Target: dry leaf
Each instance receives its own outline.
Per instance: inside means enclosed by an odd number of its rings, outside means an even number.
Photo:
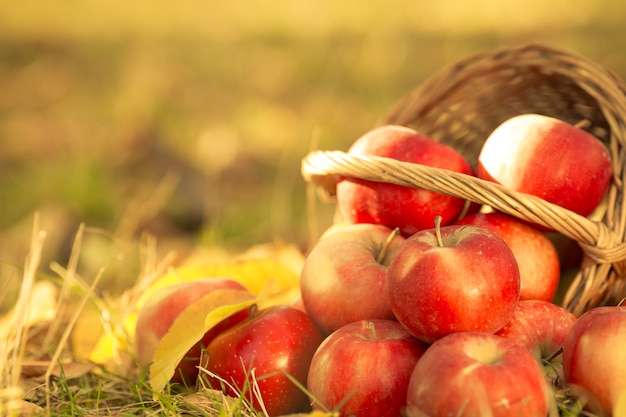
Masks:
[[[231,410],[236,407],[236,399],[225,395],[222,391],[204,388],[198,392],[184,396],[185,402],[192,404],[196,407],[208,413],[213,413],[220,416],[224,415],[222,408],[226,407]],[[325,412],[318,410],[316,410],[309,413],[299,413],[284,415],[280,417],[339,417],[339,412]],[[242,413],[242,416],[247,415],[257,415],[252,412],[249,414]],[[221,414],[217,412],[221,410]]]
[[[30,378],[43,376],[51,367],[51,376],[59,378],[71,379],[80,377],[91,371],[96,366],[92,363],[74,362],[66,362],[61,364],[48,361],[40,361],[26,360],[21,363],[22,375],[25,377]]]
[[[172,270],[156,281],[147,289],[139,301],[140,306],[150,294],[163,287],[173,284],[205,278],[216,277],[214,278],[225,277],[238,281],[254,294],[258,294],[262,291],[267,291],[268,282],[272,281],[276,292],[287,290],[298,284],[301,270],[304,260],[304,256],[295,246],[270,244],[255,245],[242,253],[235,256],[227,256],[222,253],[215,255],[200,250],[186,261],[181,267]]]
[[[194,405],[194,406],[210,412],[225,406],[232,408],[235,403],[235,399],[224,394],[222,391],[210,389],[202,389],[201,391],[183,396],[186,402]]]
[[[58,288],[52,283],[48,281],[37,281],[33,287],[31,295],[29,295],[30,300],[36,302],[29,302],[23,324],[28,328],[36,324],[49,322],[56,316],[57,308]],[[6,339],[11,331],[11,326],[14,320],[19,319],[13,316],[17,313],[14,308],[0,317],[0,340]]]
[[[163,287],[177,283],[206,278],[229,278],[239,282],[254,294],[258,294],[267,288],[268,282],[272,282],[276,291],[286,290],[296,285],[300,276],[283,264],[273,259],[251,259],[249,260],[238,260],[228,263],[216,265],[194,266],[184,266],[174,270],[159,279],[148,289],[147,294],[143,297],[144,301],[148,295]]]
[[[27,401],[21,400],[17,400],[11,404],[11,409],[8,415],[11,415],[17,417],[24,417],[41,416],[44,411],[42,407]]]

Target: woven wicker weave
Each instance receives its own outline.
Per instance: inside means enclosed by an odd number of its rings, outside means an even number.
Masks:
[[[585,256],[579,272],[565,295],[564,306],[577,315],[597,305],[615,304],[626,295],[626,207],[623,200],[624,196],[626,132],[626,84],[610,71],[578,54],[534,44],[488,51],[472,56],[440,72],[401,99],[379,123],[409,126],[454,148],[463,154],[471,164],[476,165],[479,152],[488,135],[503,121],[515,115],[527,113],[540,113],[575,124],[587,120],[585,129],[603,141],[610,150],[613,163],[613,177],[604,209],[594,221],[535,197],[511,191],[501,186],[472,177],[438,169],[384,158],[352,155],[339,151],[315,151],[306,156],[302,163],[302,174],[307,181],[322,186],[332,194],[338,178],[345,176],[399,184],[432,190],[464,198],[548,227],[577,241],[583,249]]]

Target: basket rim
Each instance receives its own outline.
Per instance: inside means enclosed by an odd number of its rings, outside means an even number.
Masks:
[[[581,244],[602,248],[602,244],[608,243],[606,238],[611,232],[603,222],[595,221],[533,195],[511,190],[497,183],[481,179],[475,176],[374,155],[350,154],[340,150],[328,151],[317,150],[311,152],[303,158],[301,168],[302,175],[305,181],[321,186],[328,195],[334,196],[337,183],[343,177],[357,178],[377,182],[384,182],[437,192],[465,199],[476,203],[488,205],[497,210],[518,218],[536,223],[549,229],[559,232]],[[610,259],[600,259],[605,262],[616,261],[615,257],[626,258],[626,244]]]
[[[613,139],[622,146],[626,146],[626,83],[613,71],[572,50],[558,48],[540,43],[528,43],[516,46],[506,46],[482,51],[445,66],[403,96],[378,120],[377,125],[390,124],[411,125],[410,121],[431,110],[433,105],[424,104],[424,97],[428,97],[439,91],[451,91],[465,84],[476,74],[482,74],[489,70],[508,68],[539,68],[542,72],[555,74],[574,81],[577,87],[594,99],[610,129]],[[415,103],[423,104],[425,108],[416,108]]]

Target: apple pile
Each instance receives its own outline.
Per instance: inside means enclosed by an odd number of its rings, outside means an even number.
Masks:
[[[337,187],[337,208],[345,221],[331,226],[306,255],[300,277],[300,300],[289,305],[247,309],[232,316],[214,328],[187,354],[193,366],[183,360],[172,382],[199,383],[245,399],[255,408],[273,416],[317,410],[335,411],[341,416],[545,416],[558,410],[556,390],[564,390],[591,412],[609,416],[618,407],[626,408],[626,305],[594,308],[578,318],[554,302],[561,274],[559,254],[545,228],[461,199],[426,190],[351,178],[340,178]],[[553,118],[534,114],[517,116],[505,121],[487,138],[477,161],[468,161],[457,151],[404,126],[383,126],[366,133],[353,144],[348,153],[381,156],[461,173],[500,183],[510,189],[534,195],[587,217],[603,200],[611,180],[612,166],[608,150],[598,139],[575,126]],[[156,343],[176,315],[175,293],[186,292],[182,287],[155,300],[138,320],[137,341],[142,365],[149,362]],[[199,281],[188,284],[198,293],[216,289]],[[218,286],[233,286],[224,278]]]

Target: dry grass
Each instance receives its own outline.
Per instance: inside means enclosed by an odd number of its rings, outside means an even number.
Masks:
[[[49,292],[36,292],[38,270],[46,235],[35,218],[30,250],[24,269],[23,284],[15,307],[1,324],[3,349],[8,354],[0,356],[0,416],[28,416],[35,415],[52,416],[81,415],[85,416],[108,415],[120,416],[141,415],[177,416],[189,413],[202,416],[246,416],[257,415],[242,401],[225,397],[220,392],[203,389],[192,394],[181,392],[152,392],[144,374],[136,364],[131,350],[132,342],[127,341],[128,350],[120,352],[113,362],[103,367],[77,358],[73,351],[71,336],[88,303],[96,306],[104,331],[123,332],[123,310],[134,304],[142,287],[156,276],[164,273],[164,263],[150,264],[156,259],[148,255],[148,263],[138,284],[113,303],[94,291],[100,281],[100,273],[88,285],[77,273],[84,227],[78,230],[68,268],[52,267],[59,272],[60,285],[45,288]],[[56,299],[53,305],[45,304],[49,310],[43,312],[40,303],[44,297]]]

